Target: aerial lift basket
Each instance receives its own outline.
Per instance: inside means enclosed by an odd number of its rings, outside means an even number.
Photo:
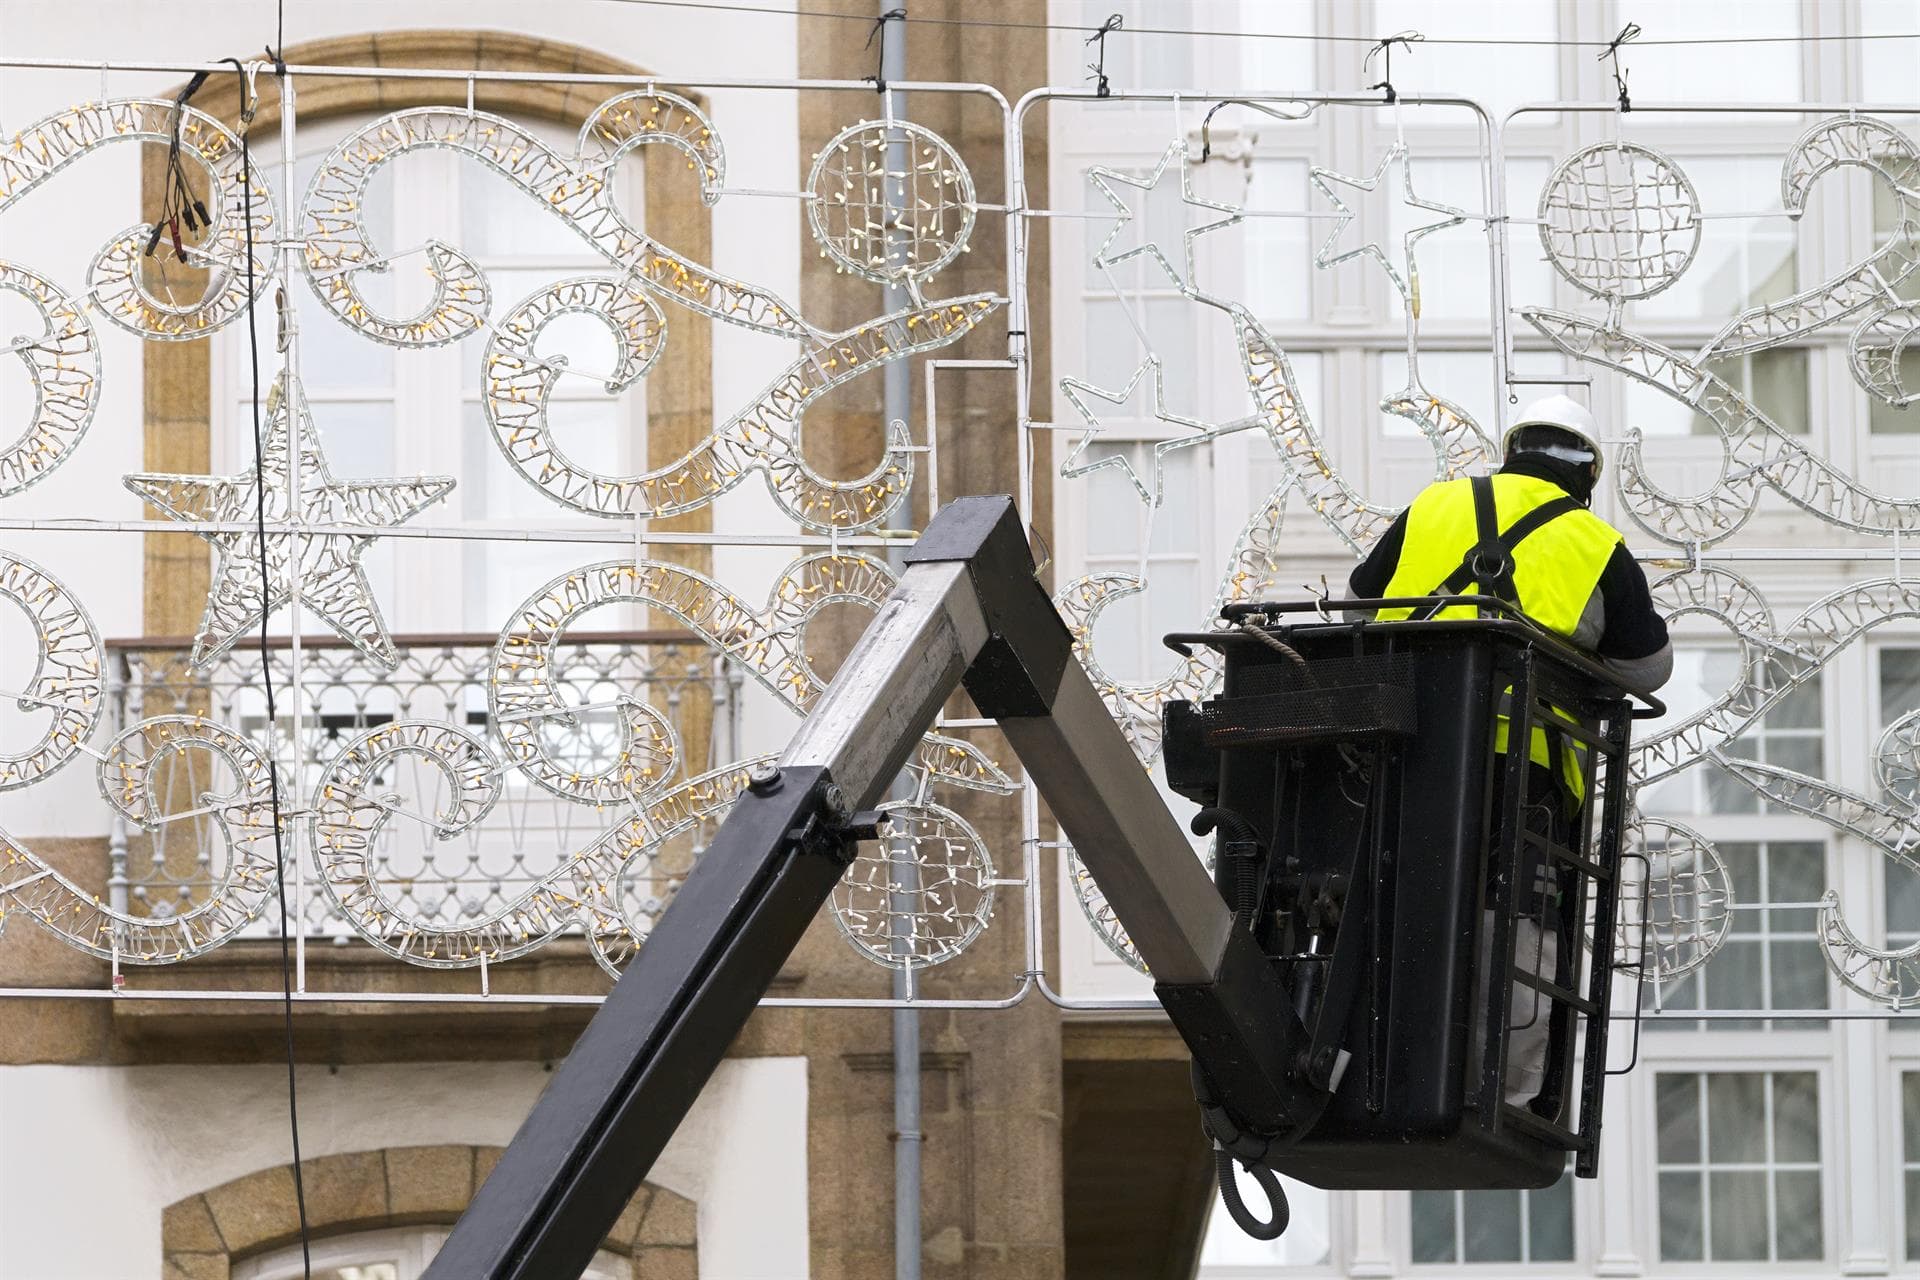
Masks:
[[[1635,697],[1606,669],[1494,599],[1470,597],[1482,616],[1418,622],[1339,621],[1320,604],[1230,606],[1223,630],[1167,638],[1176,649],[1201,643],[1224,655],[1223,692],[1204,704],[1171,703],[1164,718],[1168,785],[1203,806],[1195,831],[1217,830],[1215,878],[1242,927],[1250,928],[1291,997],[1307,1042],[1296,1070],[1326,1090],[1325,1105],[1282,1134],[1240,1134],[1231,1117],[1206,1111],[1215,1140],[1269,1169],[1327,1188],[1528,1188],[1553,1184],[1572,1156],[1579,1175],[1594,1175],[1601,1123],[1631,721],[1659,704]],[[1535,731],[1584,803],[1553,820],[1527,752],[1503,747],[1533,740]],[[1511,1096],[1520,1063],[1508,1043],[1535,1028],[1545,1019],[1543,1082],[1536,1093]],[[1413,601],[1347,601],[1348,618]],[[1214,1085],[1203,1068],[1195,1076],[1204,1109]]]

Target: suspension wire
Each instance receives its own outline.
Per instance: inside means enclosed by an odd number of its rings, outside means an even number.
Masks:
[[[259,636],[260,674],[266,709],[269,794],[272,815],[278,908],[289,1131],[304,1280],[312,1280],[310,1229],[304,1186],[299,1126],[290,923],[286,884],[287,870],[279,780],[278,723],[269,631],[270,608],[263,608]],[[259,101],[238,58],[228,58],[239,78],[242,205],[247,326],[251,385],[251,409],[256,491],[256,544],[260,560],[263,602],[271,602],[272,586],[267,537],[263,431],[260,410],[259,348],[256,319],[257,290],[254,272],[256,242],[252,216],[250,129]],[[296,770],[302,744],[294,743]],[[299,441],[289,436],[288,448],[297,450]],[[284,411],[292,416],[292,405],[284,404]],[[281,70],[283,100],[286,74]],[[269,51],[280,67],[278,52]]]
[[[1920,31],[1881,33],[1827,33],[1788,35],[1670,37],[1638,40],[1640,47],[1748,44],[1790,44],[1895,40],[1920,41]],[[598,0],[602,3],[649,7],[848,21],[871,25],[873,18],[864,13],[726,3],[722,0]],[[1243,40],[1285,40],[1374,46],[1379,37],[1297,32],[1268,32],[1128,26],[1123,29],[1128,35],[1140,35]],[[967,28],[1068,32],[1088,37],[1102,30],[1094,25],[1014,20],[943,17],[914,14],[902,20],[909,23]],[[1455,36],[1426,38],[1425,43],[1436,45],[1608,49],[1614,42],[1610,40],[1548,38]]]

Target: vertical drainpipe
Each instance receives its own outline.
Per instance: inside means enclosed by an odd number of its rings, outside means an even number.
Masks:
[[[892,1013],[895,1193],[894,1244],[896,1280],[920,1280],[922,1251],[920,1018],[917,1009],[897,1008]],[[884,193],[889,229],[885,251],[891,263],[896,252],[897,234],[891,229],[906,203],[905,180],[892,175],[909,173],[912,157],[911,143],[904,137],[888,140]],[[898,18],[881,21],[881,80],[884,85],[906,77],[906,7],[903,0],[878,0],[879,14],[898,13]],[[911,370],[906,360],[888,362],[883,371],[883,426],[890,431],[893,423],[907,423],[911,413]],[[896,999],[910,998],[913,990],[912,976],[905,956],[892,975],[893,993]],[[889,314],[911,304],[906,288],[889,284],[884,292],[884,308]],[[910,501],[903,501],[889,518],[890,529],[911,529],[913,517]],[[906,95],[888,89],[888,101],[882,104],[894,119],[906,118]],[[911,799],[904,777],[895,786],[895,798]],[[889,871],[904,881],[914,871],[910,865]],[[910,939],[900,939],[901,948],[910,956]],[[912,910],[909,896],[903,894],[900,906]],[[902,566],[897,553],[891,555],[897,572]]]

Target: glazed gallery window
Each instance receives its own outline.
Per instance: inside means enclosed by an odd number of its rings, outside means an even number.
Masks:
[[[1551,1187],[1539,1190],[1416,1191],[1409,1193],[1409,1259],[1415,1265],[1450,1264],[1571,1262],[1574,1258],[1573,1178],[1569,1173]]]
[[[1675,1262],[1809,1261],[1825,1257],[1820,1144],[1819,1077],[1811,1071],[1659,1073],[1655,1080],[1660,1257]]]

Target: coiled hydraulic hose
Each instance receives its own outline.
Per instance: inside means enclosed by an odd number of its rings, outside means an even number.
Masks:
[[[1276,1175],[1264,1162],[1265,1141],[1240,1131],[1225,1111],[1215,1103],[1197,1062],[1193,1070],[1196,1097],[1202,1106],[1203,1129],[1213,1144],[1216,1173],[1222,1202],[1237,1225],[1254,1239],[1273,1240],[1284,1234],[1290,1222],[1290,1206]],[[1221,850],[1231,888],[1230,901],[1238,927],[1251,930],[1258,916],[1262,889],[1260,870],[1260,842],[1254,829],[1240,814],[1220,807],[1204,807],[1193,817],[1189,829],[1203,837],[1220,828],[1229,839]],[[1267,1199],[1269,1213],[1264,1221],[1249,1210],[1241,1194],[1234,1171],[1236,1157],[1254,1179]],[[1253,856],[1229,853],[1230,845],[1244,845]],[[1241,1152],[1238,1158],[1229,1146]]]
[[[1259,1240],[1275,1240],[1286,1231],[1290,1221],[1290,1206],[1284,1191],[1272,1170],[1257,1162],[1242,1162],[1243,1166],[1258,1184],[1268,1200],[1269,1217],[1265,1220],[1255,1217],[1243,1200],[1234,1171],[1235,1158],[1216,1141],[1214,1148],[1216,1170],[1222,1201],[1235,1223],[1248,1235]]]

